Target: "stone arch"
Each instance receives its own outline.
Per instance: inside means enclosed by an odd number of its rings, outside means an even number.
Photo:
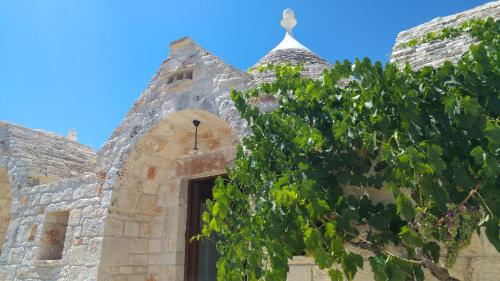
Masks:
[[[0,169],[0,254],[2,251],[2,247],[4,243],[8,227],[10,223],[11,218],[12,196],[10,185],[9,183],[7,171],[3,169]]]
[[[125,160],[114,185],[104,232],[103,252],[98,276],[98,280],[122,280],[126,278],[137,280],[183,280],[187,199],[188,180],[223,174],[227,166],[233,163],[239,138],[229,124],[213,114],[206,111],[194,110],[182,110],[168,115],[157,123],[137,141]],[[198,151],[193,150],[194,140],[194,132],[193,119],[201,120],[201,124],[198,129]]]

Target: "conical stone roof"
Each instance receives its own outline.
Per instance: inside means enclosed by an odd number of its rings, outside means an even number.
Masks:
[[[316,79],[322,75],[323,70],[329,66],[329,63],[325,60],[321,58],[295,39],[291,32],[297,22],[293,10],[287,8],[283,13],[283,18],[281,21],[281,26],[285,28],[286,31],[284,39],[270,52],[258,61],[252,68],[251,72],[254,76],[255,80],[259,83],[272,81],[275,77],[274,73],[268,71],[266,72],[260,72],[256,69],[260,66],[270,64],[286,64],[297,65],[302,64],[304,68],[303,73],[304,76]]]

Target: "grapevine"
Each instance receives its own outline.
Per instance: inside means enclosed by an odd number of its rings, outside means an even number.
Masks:
[[[424,280],[424,269],[440,280],[457,280],[445,268],[452,266],[463,248],[470,244],[474,232],[483,228],[489,242],[500,252],[500,73],[500,22],[489,19],[472,21],[459,30],[443,31],[443,35],[431,35],[427,38],[455,36],[465,31],[477,40],[455,65],[448,62],[437,68],[425,67],[416,71],[407,65],[403,70],[392,64],[373,63],[368,59],[337,62],[317,80],[301,77],[301,68],[284,65],[267,66],[276,73],[276,80],[245,92],[232,91],[231,96],[237,109],[250,126],[251,134],[242,140],[234,165],[228,171],[227,180],[219,179],[214,189],[213,201],[208,202],[208,212],[203,215],[203,235],[210,237],[214,232],[220,257],[217,263],[218,280],[286,280],[289,269],[288,261],[295,256],[307,255],[335,281],[351,280],[363,266],[370,266],[375,280]],[[349,191],[353,189],[372,188],[395,198],[392,204],[377,202],[375,197],[356,196]],[[275,110],[263,113],[251,103],[259,95],[272,96],[278,104]],[[361,248],[372,253],[369,265],[351,247]]]

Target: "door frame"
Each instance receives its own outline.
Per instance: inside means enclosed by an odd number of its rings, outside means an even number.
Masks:
[[[222,174],[218,175],[191,179],[188,181],[187,208],[185,240],[185,251],[184,274],[184,281],[196,281],[198,266],[198,253],[199,241],[193,241],[190,243],[190,238],[201,233],[200,223],[202,218],[200,212],[201,203],[207,200],[213,198],[212,193],[216,178],[221,177],[225,178],[226,174]],[[199,186],[195,186],[199,183],[203,183]]]

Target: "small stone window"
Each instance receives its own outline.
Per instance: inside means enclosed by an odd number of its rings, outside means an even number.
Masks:
[[[167,77],[167,84],[171,84],[178,81],[185,80],[192,80],[193,78],[193,70],[186,70],[182,71],[179,71],[175,73],[174,73]]]
[[[181,73],[177,73],[179,74],[175,74],[174,80],[175,81],[173,82],[178,81],[183,79],[183,74]]]
[[[193,76],[193,71],[191,70],[187,71],[184,73],[184,79],[187,79],[192,80]]]
[[[43,228],[38,252],[38,260],[57,260],[61,259],[64,247],[67,227],[68,227],[69,211],[57,211],[53,212],[49,212],[46,214],[45,221]]]

